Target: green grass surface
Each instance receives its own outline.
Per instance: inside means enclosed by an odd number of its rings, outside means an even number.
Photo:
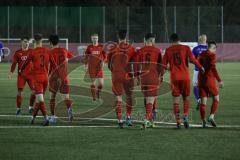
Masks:
[[[71,95],[74,102],[74,111],[76,119],[71,125],[63,119],[59,119],[57,126],[77,126],[73,128],[40,127],[43,118],[38,118],[36,124],[30,129],[29,117],[0,116],[0,160],[16,159],[21,160],[50,159],[54,160],[65,159],[74,160],[79,159],[88,160],[103,159],[101,160],[129,159],[133,160],[154,159],[174,160],[179,159],[209,159],[213,160],[226,159],[232,160],[239,159],[240,137],[240,127],[229,127],[229,125],[240,126],[239,89],[240,91],[240,63],[218,63],[218,68],[221,76],[225,84],[225,88],[220,91],[220,105],[216,117],[217,124],[227,126],[227,128],[211,128],[205,129],[199,128],[195,128],[176,130],[173,126],[161,125],[157,128],[144,131],[140,129],[139,124],[135,124],[135,126],[130,128],[126,127],[122,130],[118,129],[115,122],[95,121],[79,121],[81,113],[98,107],[102,103],[94,103],[87,96]],[[1,91],[0,100],[0,115],[15,115],[16,78],[16,74],[10,81],[7,77],[10,65],[6,63],[0,63],[0,87]],[[162,119],[167,122],[174,122],[171,116],[172,101],[170,92],[158,97],[158,109]],[[83,81],[83,68],[78,68],[70,74],[71,86],[85,87],[90,85]],[[191,124],[200,124],[199,114],[195,109],[195,102],[193,96],[191,96]],[[143,115],[144,111],[142,99],[139,97],[133,111],[135,116]],[[27,86],[24,92],[24,100],[22,106],[22,114],[27,116],[29,90]],[[111,81],[108,69],[105,70],[106,78],[104,89],[107,92],[111,92]],[[115,113],[112,111],[99,117],[103,118],[115,118]],[[65,107],[58,107],[58,113],[65,117]],[[47,91],[45,98],[47,106],[49,101],[49,94]],[[163,80],[168,81],[168,74],[166,74]],[[61,100],[60,94],[57,100]],[[21,128],[22,126],[29,127],[29,128]],[[89,126],[94,126],[94,128],[89,128]],[[208,112],[210,107],[208,104]],[[100,106],[104,109],[105,106]]]

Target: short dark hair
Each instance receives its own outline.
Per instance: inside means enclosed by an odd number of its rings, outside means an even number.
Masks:
[[[171,33],[170,40],[172,42],[178,42],[180,39],[178,34],[174,33],[172,35]]]
[[[155,34],[151,33],[147,33],[145,36],[145,40],[147,40],[151,38],[155,38]]]
[[[57,45],[59,42],[59,36],[55,34],[53,34],[49,36],[49,42],[53,44],[53,45]]]
[[[22,36],[21,39],[21,41],[25,40],[25,39],[29,41],[30,38],[27,36]]]
[[[215,41],[211,40],[207,42],[208,48],[210,48],[214,45],[217,46],[217,43]]]
[[[39,33],[34,35],[34,39],[37,43],[38,42],[42,40],[42,34]]]
[[[126,30],[122,30],[122,29],[118,31],[118,38],[121,40],[126,39],[127,33],[127,31]]]

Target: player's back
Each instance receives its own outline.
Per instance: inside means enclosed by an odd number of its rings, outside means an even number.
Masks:
[[[145,46],[138,51],[139,61],[141,62],[142,66],[142,71],[149,71],[149,70],[153,71],[157,71],[159,66],[160,65],[156,65],[162,62],[161,61],[162,59],[160,49],[156,48],[158,47],[152,46]]]
[[[164,59],[166,59],[169,63],[170,64],[171,78],[175,80],[187,80],[191,79],[189,77],[188,62],[189,64],[189,54],[192,54],[190,49],[189,47],[185,45],[177,44],[178,45],[173,45],[166,49],[165,56],[164,54]]]
[[[36,74],[48,74],[48,70],[50,58],[49,49],[42,47],[38,47],[34,49],[33,49],[29,57],[32,61],[33,65],[33,73]]]
[[[130,60],[132,59],[135,53],[135,49],[134,48],[131,44],[125,43],[119,43],[115,48],[110,51],[111,57],[111,71],[114,72],[125,72],[130,69],[125,68],[129,66],[129,64]]]
[[[212,69],[215,68],[216,62],[216,56],[215,54],[210,52],[211,51],[205,51],[201,53],[198,60],[200,64],[204,67],[205,71],[205,73],[203,74],[199,74],[200,79],[203,78],[207,78],[207,77],[209,78],[214,77],[214,73],[213,73]]]
[[[58,73],[65,77],[67,76],[68,66],[68,59],[72,58],[73,56],[73,54],[68,51],[64,48],[60,48],[61,47],[57,48],[52,48],[54,49],[50,50],[50,54],[52,55],[57,66]],[[51,64],[50,67],[50,71],[54,70],[53,69]]]

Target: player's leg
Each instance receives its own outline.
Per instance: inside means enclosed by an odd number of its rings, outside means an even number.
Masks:
[[[199,110],[200,108],[200,115],[202,122],[202,126],[203,128],[207,127],[206,122],[206,117],[205,119],[206,115],[206,110],[207,100],[207,96],[202,95],[201,98],[201,102]]]
[[[122,128],[123,128],[122,111],[122,95],[124,92],[124,90],[122,80],[119,76],[119,75],[114,74],[114,76],[112,72],[112,90],[116,98],[115,105],[115,110],[118,122],[119,127]]]
[[[68,116],[69,121],[72,122],[73,120],[73,115],[72,104],[73,104],[71,99],[70,98],[69,93],[64,93],[62,94],[64,101],[65,105],[66,105]]]
[[[146,109],[145,119],[143,125],[144,128],[151,127],[153,119],[152,111],[153,109],[153,105],[156,97],[152,96],[146,96],[146,104],[145,111]]]
[[[54,92],[50,91],[50,103],[49,103],[51,115],[49,122],[52,124],[55,124],[57,122],[55,110],[56,106],[56,92]]]
[[[16,115],[20,115],[21,113],[21,106],[23,98],[23,91],[26,81],[23,76],[18,75],[17,84],[18,92],[16,98]]]
[[[180,128],[181,126],[180,110],[179,106],[180,98],[180,94],[179,81],[172,81],[171,84],[172,93],[173,101],[173,112],[176,120],[177,128]]]
[[[16,98],[16,115],[20,115],[21,113],[21,107],[23,96],[23,89],[19,88],[18,87],[18,92]]]
[[[91,93],[92,95],[93,101],[96,101],[96,78],[91,78],[91,82],[92,82],[90,87],[91,89]]]
[[[179,105],[180,101],[180,96],[173,96],[173,111],[175,118],[177,126],[177,128],[180,128],[181,126],[180,109]]]
[[[214,121],[214,116],[217,110],[219,103],[219,95],[214,96],[212,98],[213,100],[212,101],[211,112],[208,120],[214,128],[215,127],[217,126],[215,120]]]
[[[190,94],[190,80],[182,80],[184,81],[180,81],[180,92],[182,96],[183,100],[183,104],[184,114],[183,118],[184,126],[185,128],[189,128],[189,114],[190,102],[189,98]]]
[[[31,90],[31,94],[29,100],[29,114],[32,114],[34,110],[33,107],[35,100],[36,96],[35,98],[34,84],[32,79],[30,77],[27,81],[28,85]]]
[[[157,118],[157,97],[155,97],[155,101],[154,99],[152,114],[153,116],[153,120],[154,122]]]
[[[97,78],[97,83],[98,83],[97,88],[97,92],[96,92],[98,100],[100,97],[100,93],[103,87],[104,83],[104,78]]]
[[[126,123],[128,126],[132,126],[133,125],[132,122],[132,118],[131,118],[133,106],[133,94],[132,90],[134,86],[134,81],[132,80],[126,80],[124,84],[124,89],[126,96]]]
[[[57,122],[56,115],[56,95],[58,91],[60,83],[59,85],[59,81],[51,76],[49,79],[49,84],[50,100],[49,104],[51,115],[50,120],[49,120],[51,124],[55,124]]]
[[[35,84],[34,88],[35,87],[37,107],[35,104],[35,106],[32,119],[31,123],[34,123],[34,121],[36,117],[38,110],[40,109],[44,117],[44,121],[43,126],[45,126],[49,125],[49,122],[46,109],[44,102],[44,96],[43,96],[46,90],[48,84],[48,80],[47,77],[43,78],[44,77],[39,77],[43,80],[42,81],[34,83]]]
[[[193,76],[193,90],[194,96],[197,102],[197,105],[196,110],[199,110],[200,104],[200,100],[201,100],[199,96],[198,89],[198,85],[197,87],[198,83],[198,75],[199,71],[195,71],[194,69]]]

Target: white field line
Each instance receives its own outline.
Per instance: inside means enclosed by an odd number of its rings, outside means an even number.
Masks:
[[[114,126],[100,126],[102,125],[97,126],[89,125],[90,126],[84,125],[82,125],[77,126],[53,126],[51,127],[60,128],[72,128],[77,127],[82,128],[86,127],[85,128],[89,127],[90,128],[98,128],[116,127]],[[75,120],[82,120],[91,121],[96,120],[100,121],[117,122],[117,119],[105,118],[85,118],[75,117]],[[168,125],[170,126],[157,126],[157,128],[170,128],[175,127],[176,123],[170,122],[166,122],[156,121],[155,124],[159,124]],[[19,116],[13,115],[0,115],[0,117],[9,117],[26,118],[31,118],[31,115],[23,115]],[[218,125],[217,128],[240,128],[240,125]],[[33,128],[36,126],[0,126],[0,128],[9,128],[13,127],[26,128]],[[195,128],[200,128],[203,126],[199,124],[190,124],[190,127]],[[143,121],[135,120],[132,121],[138,123],[143,123]],[[59,118],[69,118],[67,117],[56,117]],[[37,116],[37,118],[40,117],[44,117],[42,116]],[[210,125],[209,127],[211,127]],[[173,127],[170,127],[171,126]]]

